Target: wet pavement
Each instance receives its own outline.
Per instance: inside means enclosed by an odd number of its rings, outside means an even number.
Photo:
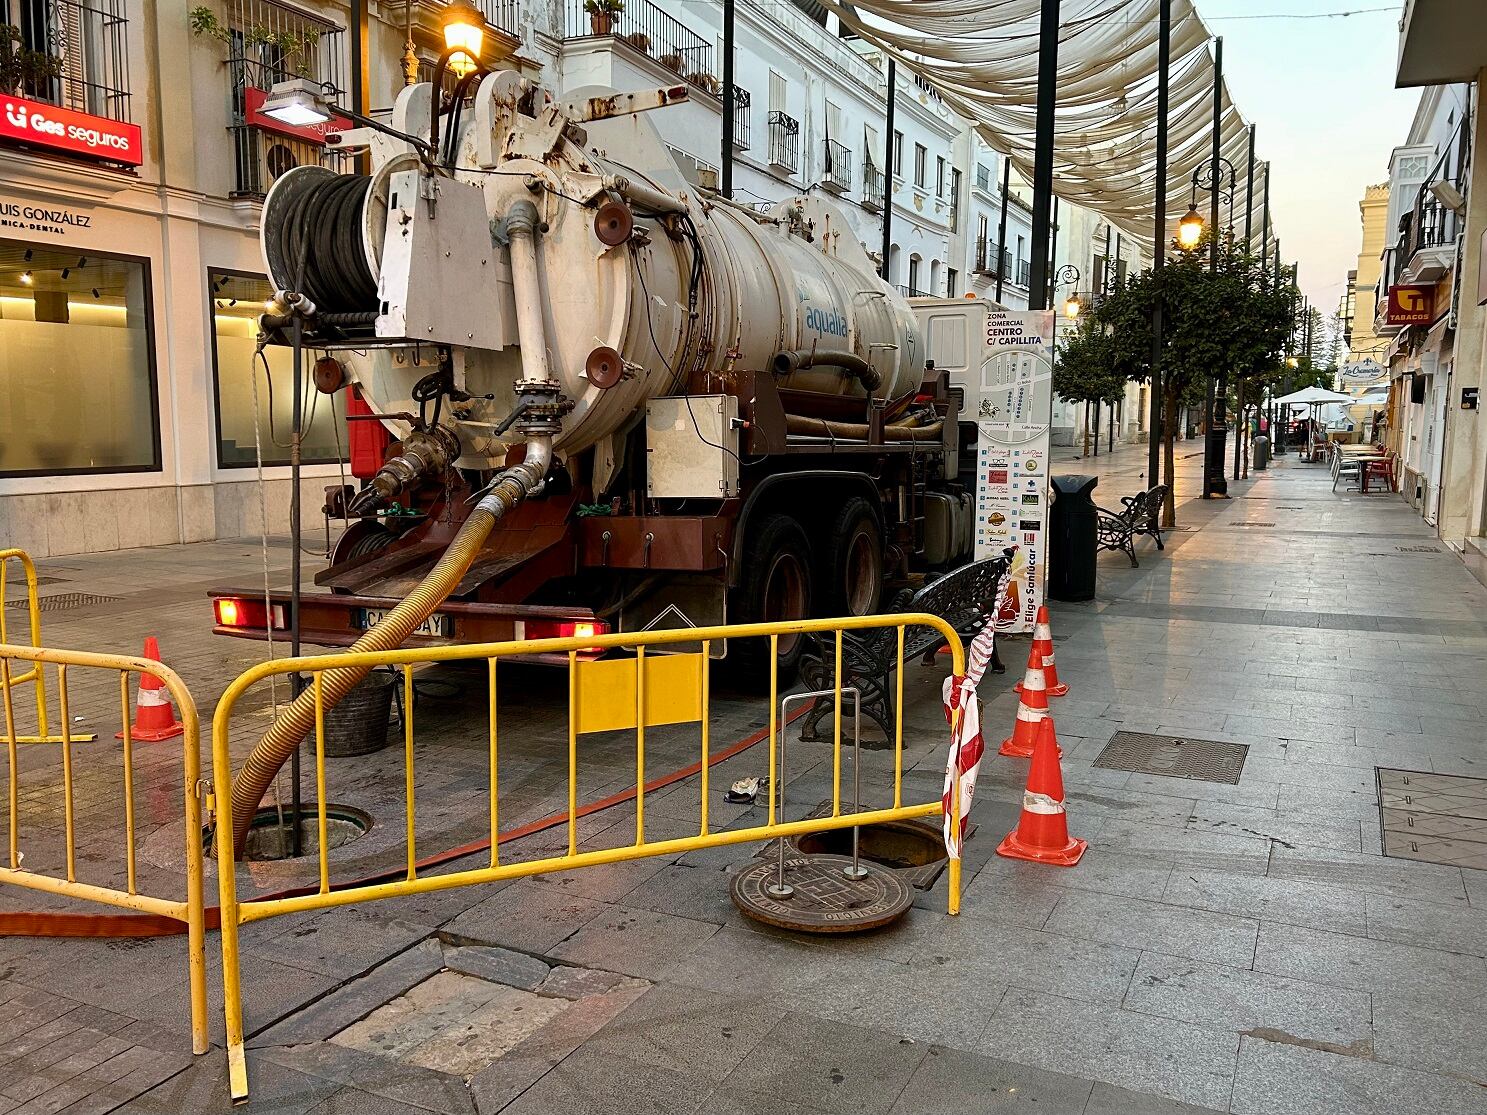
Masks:
[[[1050,1112],[1103,1115],[1212,1111],[1270,1115],[1487,1112],[1487,1033],[1478,1007],[1487,988],[1487,872],[1461,865],[1481,847],[1471,785],[1438,780],[1485,773],[1486,592],[1396,497],[1333,492],[1325,469],[1284,458],[1219,501],[1196,501],[1200,443],[1178,442],[1178,524],[1162,554],[1143,539],[1136,569],[1120,553],[1102,556],[1095,601],[1054,607],[1059,672],[1072,691],[1054,702],[1071,827],[1091,848],[1074,869],[998,859],[993,846],[1015,820],[1027,764],[993,755],[982,766],[961,916],[947,917],[943,874],[895,927],[847,939],[801,937],[744,919],[728,899],[728,873],[760,849],[744,845],[259,921],[242,931],[251,1112]],[[0,940],[0,1112],[228,1111],[219,989],[212,992],[213,1051],[191,1058],[183,938]],[[196,693],[206,720],[219,692],[264,649],[210,635],[206,587],[262,576],[263,554],[249,541],[45,561],[46,594],[85,590],[114,600],[44,616],[49,644],[132,653],[150,632]],[[419,855],[480,838],[487,825],[484,669],[429,669],[415,713]],[[554,672],[514,666],[502,686],[502,829],[550,816],[566,803],[565,686]],[[122,880],[116,676],[71,679],[77,724],[101,739],[76,746],[79,879]],[[372,831],[331,855],[336,877],[353,877],[402,862],[402,749],[394,744],[372,756],[331,760],[327,798],[369,811]],[[183,853],[178,743],[139,746],[140,884],[152,893],[179,894]],[[1116,731],[1244,745],[1237,783],[1113,769],[1096,762]],[[906,801],[937,798],[945,749],[940,665],[906,670]],[[57,748],[22,747],[21,847],[37,870],[61,863]],[[585,738],[579,800],[597,800],[635,782],[633,741],[623,733]],[[767,771],[767,750],[755,745],[713,768],[707,809],[714,828],[759,824],[762,808],[722,802],[729,781]],[[696,832],[703,802],[696,775],[646,795],[648,838]],[[830,795],[830,749],[790,738],[789,817],[803,816]],[[1056,472],[1099,472],[1102,505],[1144,487],[1144,446],[1083,460],[1059,451]],[[712,731],[715,752],[764,726],[764,703],[720,688]],[[1008,674],[982,683],[983,719],[996,739],[1012,723],[1023,643],[1007,643]],[[578,831],[585,849],[632,841],[635,809],[626,801],[584,816]],[[648,777],[696,759],[696,726],[647,733]],[[250,894],[314,879],[313,863],[243,866],[239,885]],[[237,759],[270,721],[271,700],[247,699],[232,732]],[[562,824],[503,846],[502,859],[537,858],[567,846]],[[864,802],[891,793],[891,752],[864,751]],[[0,913],[65,905],[6,886]],[[270,546],[269,576],[282,581],[289,552]],[[211,985],[220,988],[216,933],[207,941]]]

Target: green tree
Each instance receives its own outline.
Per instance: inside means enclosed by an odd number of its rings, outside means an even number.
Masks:
[[[1276,281],[1261,270],[1257,259],[1227,240],[1221,242],[1218,269],[1211,267],[1207,238],[1194,249],[1186,251],[1176,245],[1161,272],[1144,269],[1091,310],[1090,329],[1102,324],[1110,342],[1107,358],[1114,374],[1122,380],[1150,381],[1153,350],[1153,318],[1159,308],[1162,316],[1161,377],[1163,473],[1169,487],[1162,520],[1168,528],[1176,523],[1171,480],[1175,473],[1175,438],[1180,407],[1202,402],[1209,378],[1223,372],[1236,384],[1253,382],[1283,366],[1299,300],[1291,283]]]
[[[1089,405],[1113,404],[1123,396],[1129,377],[1118,367],[1115,340],[1106,324],[1096,314],[1088,313],[1080,316],[1074,333],[1061,340],[1053,373],[1053,391],[1058,397],[1085,405],[1087,416]],[[1084,454],[1089,454],[1090,424],[1085,421]]]

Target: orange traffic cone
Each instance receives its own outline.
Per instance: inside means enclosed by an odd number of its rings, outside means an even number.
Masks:
[[[1070,689],[1067,684],[1060,683],[1057,673],[1054,650],[1048,613],[1046,606],[1039,606],[1036,616],[1033,647],[1035,653],[1041,652],[1044,671],[1046,690],[1049,697],[1056,697],[1066,695]],[[1021,693],[1021,682],[1013,689]]]
[[[1005,756],[1026,757],[1033,755],[1039,725],[1048,715],[1049,708],[1046,691],[1044,670],[1041,663],[1041,655],[1035,646],[1031,652],[1023,681],[1018,688],[1021,695],[1013,734],[1001,743],[999,753]]]
[[[1039,726],[1018,826],[998,846],[997,853],[1005,857],[1070,867],[1077,863],[1087,847],[1087,841],[1069,837],[1066,817],[1063,786],[1053,720],[1045,716]]]
[[[137,694],[135,720],[130,730],[131,737],[136,740],[156,742],[184,735],[184,726],[177,718],[165,683],[153,674],[142,671]],[[153,636],[147,636],[143,656],[155,662],[161,662],[157,639]],[[116,733],[115,739],[123,739],[125,732]]]

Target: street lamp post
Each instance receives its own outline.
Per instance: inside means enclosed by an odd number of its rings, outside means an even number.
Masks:
[[[1171,0],[1159,0],[1158,87],[1156,130],[1156,181],[1153,259],[1153,273],[1159,279],[1167,249],[1166,214],[1168,127],[1170,81]],[[1147,487],[1153,487],[1159,482],[1162,415],[1160,359],[1162,345],[1163,313],[1161,282],[1154,283],[1155,291],[1152,328],[1153,346],[1149,378],[1149,430]],[[1169,491],[1173,478],[1168,477]]]

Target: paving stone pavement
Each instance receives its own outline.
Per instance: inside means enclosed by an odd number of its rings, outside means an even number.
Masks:
[[[1479,775],[1487,761],[1487,593],[1396,498],[1331,492],[1325,470],[1284,458],[1213,503],[1197,500],[1200,443],[1178,443],[1179,524],[1163,554],[1143,541],[1136,570],[1119,553],[1101,558],[1096,600],[1053,608],[1059,671],[1072,693],[1054,702],[1072,827],[1091,847],[1075,869],[1043,867],[995,857],[994,843],[1015,820],[1026,764],[992,755],[983,766],[961,916],[947,917],[943,875],[896,926],[851,939],[806,938],[750,922],[727,899],[728,872],[758,850],[746,845],[255,922],[242,932],[251,1112],[792,1112],[1338,1115],[1487,1112],[1487,872],[1382,856],[1376,768]],[[0,1112],[228,1112],[219,992],[212,992],[213,1051],[190,1057],[182,940],[0,938]],[[210,635],[205,589],[263,577],[263,551],[251,540],[44,561],[45,592],[85,591],[117,598],[92,609],[46,613],[49,644],[131,652],[152,633],[209,716],[219,692],[265,648]],[[416,714],[419,853],[478,839],[487,825],[483,674],[431,668]],[[565,804],[564,684],[551,671],[523,669],[502,687],[502,825],[517,826]],[[100,741],[75,747],[79,878],[114,885],[123,879],[116,677],[72,677],[73,710]],[[401,748],[331,762],[329,797],[373,813],[373,830],[331,856],[338,878],[399,865],[404,854]],[[174,896],[183,885],[178,743],[136,748],[141,890]],[[1244,743],[1245,765],[1237,785],[1107,769],[1093,763],[1117,729]],[[21,748],[20,832],[28,867],[58,870],[64,829],[56,748]],[[936,667],[906,672],[906,797],[937,797],[945,742]],[[632,742],[619,734],[584,739],[579,796],[589,801],[633,782]],[[1097,472],[1101,504],[1144,487],[1145,448],[1121,447],[1094,460],[1056,452],[1056,472]],[[652,840],[696,831],[700,784],[694,776],[647,796],[646,829]],[[830,751],[791,740],[787,795],[802,816],[830,794]],[[759,824],[760,809],[722,803],[721,787],[767,766],[758,746],[713,769],[709,811],[715,828]],[[720,688],[712,731],[715,750],[761,726],[760,704]],[[582,818],[584,848],[633,840],[634,808],[626,803]],[[647,733],[648,772],[675,768],[695,757],[695,728]],[[315,881],[313,863],[241,868],[238,885],[250,894]],[[992,730],[1013,718],[1015,670],[983,683],[983,718]],[[271,717],[271,698],[251,695],[232,727],[239,760]],[[503,847],[503,856],[532,859],[567,846],[562,826]],[[890,753],[865,752],[865,801],[891,791]],[[80,907],[3,887],[0,912]],[[269,578],[283,582],[289,550],[278,540],[268,546]],[[209,938],[210,980],[220,987],[215,933]]]

